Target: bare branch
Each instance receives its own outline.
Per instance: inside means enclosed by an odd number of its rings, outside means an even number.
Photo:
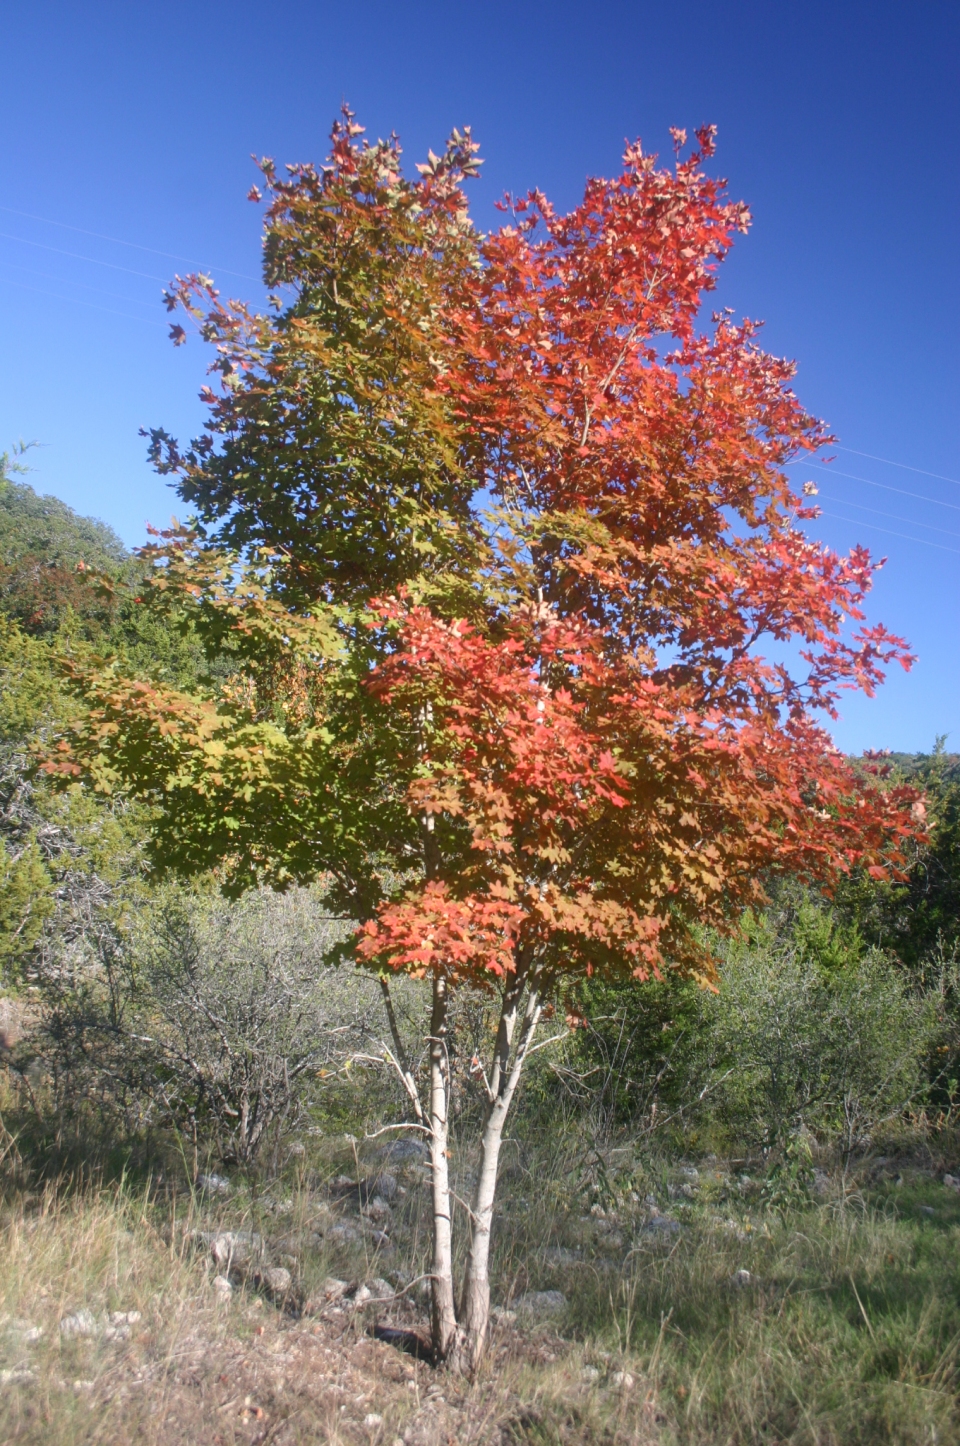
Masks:
[[[373,1140],[391,1131],[406,1130],[421,1132],[431,1136],[432,1132],[428,1126],[410,1122],[397,1123],[384,1126],[373,1132],[366,1132],[364,1138],[366,1140]]]
[[[391,1055],[385,1047],[385,1052],[398,1072],[405,1089],[411,1101],[418,1120],[422,1123],[425,1117],[415,1078],[408,1061],[404,1047],[387,979],[382,975],[379,980],[396,1055]]]

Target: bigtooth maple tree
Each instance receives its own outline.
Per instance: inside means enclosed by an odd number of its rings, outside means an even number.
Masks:
[[[911,662],[902,640],[862,621],[874,565],[862,548],[839,558],[800,530],[817,512],[786,478],[785,464],[828,439],[791,392],[792,365],[762,352],[752,323],[700,316],[715,270],[749,217],[703,169],[715,145],[709,128],[684,160],[682,131],[669,167],[631,145],[617,179],[589,181],[582,205],[559,217],[540,193],[506,202],[507,224],[483,238],[469,224],[461,184],[478,166],[469,130],[404,180],[395,141],[365,144],[349,111],[335,128],[329,166],[292,168],[284,181],[266,161],[265,281],[280,291],[266,317],[221,300],[206,277],[189,277],[171,290],[216,349],[208,431],[185,452],[159,431],[151,447],[199,518],[151,543],[144,605],[175,606],[233,666],[228,682],[200,697],[73,663],[90,714],[45,766],[64,777],[132,790],[156,804],[156,856],[182,872],[216,867],[226,889],[320,879],[356,926],[354,957],[380,974],[393,1036],[386,1048],[431,1148],[434,1205],[433,1338],[436,1357],[474,1369],[483,1352],[489,1317],[489,1255],[499,1149],[505,1120],[545,1012],[562,1019],[565,994],[593,970],[637,983],[668,967],[714,977],[706,939],[763,897],[760,878],[780,869],[827,886],[842,871],[895,869],[916,795],[850,768],[816,718],[835,714],[841,688],[874,689],[889,661]],[[469,1071],[486,1103],[462,1295],[454,1291],[447,1128],[451,1086],[448,1000],[455,989],[482,990],[498,1015],[491,1055]],[[400,971],[431,981],[427,1081],[413,1071],[395,1027],[388,980]]]

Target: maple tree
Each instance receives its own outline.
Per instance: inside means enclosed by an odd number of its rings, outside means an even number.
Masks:
[[[179,278],[169,294],[216,349],[208,429],[185,452],[163,431],[151,434],[152,454],[198,515],[147,546],[143,606],[175,607],[231,671],[222,685],[188,693],[102,665],[70,664],[90,710],[44,766],[64,779],[131,790],[154,804],[156,858],[183,873],[215,867],[226,891],[323,879],[332,904],[357,923],[353,955],[381,977],[393,1037],[386,1049],[431,1146],[434,1219],[432,1335],[436,1357],[475,1369],[488,1334],[490,1234],[502,1129],[545,1013],[563,1019],[566,998],[585,974],[642,982],[667,967],[713,979],[710,932],[729,930],[777,870],[823,885],[857,866],[877,876],[897,867],[901,840],[918,830],[915,793],[847,763],[817,719],[835,715],[841,688],[874,689],[889,662],[911,663],[904,644],[862,614],[875,564],[861,547],[840,558],[801,531],[817,510],[788,483],[786,464],[829,439],[791,391],[792,365],[762,352],[754,323],[701,314],[715,271],[750,217],[704,169],[715,148],[712,128],[701,129],[692,155],[678,130],[672,166],[630,145],[619,177],[589,181],[582,204],[560,217],[540,193],[505,200],[506,224],[486,237],[471,226],[461,185],[479,165],[469,130],[405,179],[395,139],[370,145],[345,111],[326,167],[291,167],[285,180],[264,160],[266,315],[221,299],[208,277]],[[451,990],[484,991],[496,1016],[491,1057],[470,1066],[485,1107],[462,1296],[454,1291],[448,1144]],[[426,1096],[396,1030],[388,980],[399,971],[431,981]]]

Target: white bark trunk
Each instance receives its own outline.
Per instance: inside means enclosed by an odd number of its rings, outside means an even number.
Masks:
[[[447,1021],[447,982],[437,974],[434,978],[430,1047],[430,1122],[434,1241],[432,1289],[432,1344],[437,1360],[446,1360],[454,1351],[458,1339],[453,1282],[451,1201],[449,1182],[448,1139],[449,1073],[446,1041]]]
[[[486,1348],[489,1329],[490,1301],[489,1260],[499,1157],[506,1120],[539,1019],[542,1007],[537,988],[530,987],[522,1031],[512,1065],[510,1056],[523,981],[518,980],[505,999],[498,1030],[497,1057],[491,1079],[491,1098],[481,1142],[479,1169],[472,1214],[472,1234],[464,1284],[462,1318],[462,1365],[471,1375],[476,1373]]]

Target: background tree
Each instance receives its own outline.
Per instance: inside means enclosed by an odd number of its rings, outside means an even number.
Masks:
[[[332,907],[358,923],[353,952],[380,975],[389,1010],[391,972],[430,979],[429,1066],[424,1094],[395,1030],[390,1055],[431,1146],[434,1221],[433,1336],[437,1357],[475,1368],[488,1334],[490,1238],[502,1128],[543,1017],[563,1014],[584,977],[644,981],[670,967],[709,981],[715,972],[704,926],[725,932],[778,872],[826,885],[854,866],[876,876],[897,865],[916,793],[849,768],[819,724],[846,686],[872,691],[889,660],[910,661],[902,641],[862,621],[874,565],[863,549],[838,558],[799,530],[817,514],[788,485],[785,464],[827,440],[791,392],[792,366],[759,350],[756,325],[721,315],[698,331],[701,302],[747,213],[705,171],[714,132],[698,132],[698,150],[663,168],[634,144],[617,179],[589,181],[582,205],[560,218],[540,193],[505,202],[509,223],[485,239],[470,227],[460,184],[478,164],[468,131],[406,181],[395,140],[367,146],[348,111],[335,127],[329,165],[293,168],[285,181],[266,160],[265,282],[276,292],[266,317],[221,301],[207,277],[186,278],[170,291],[216,348],[209,428],[186,452],[160,431],[150,445],[199,518],[146,548],[145,605],[178,610],[213,656],[230,656],[230,678],[188,691],[76,661],[71,672],[91,711],[45,766],[65,779],[136,792],[156,809],[155,857],[185,873],[215,866],[225,890],[326,879]],[[462,1298],[455,1298],[447,1134],[451,1084],[450,994],[475,989],[492,1005],[491,1057],[470,1066],[484,1105]]]

